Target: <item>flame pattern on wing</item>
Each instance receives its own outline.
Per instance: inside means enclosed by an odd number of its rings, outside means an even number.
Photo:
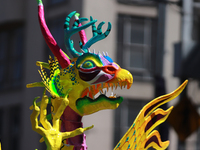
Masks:
[[[187,84],[187,79],[183,84],[174,91],[168,94],[156,98],[147,104],[145,105],[136,118],[132,125],[122,138],[115,148],[113,149],[116,150],[146,150],[151,147],[155,148],[156,149],[163,150],[167,148],[169,144],[169,141],[162,142],[158,131],[153,129],[166,120],[173,108],[173,106],[172,106],[168,109],[165,112],[163,109],[159,108],[158,107],[164,104],[177,97],[183,90]]]

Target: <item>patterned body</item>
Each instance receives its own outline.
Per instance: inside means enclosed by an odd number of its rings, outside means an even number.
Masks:
[[[187,84],[187,79],[181,86],[171,93],[169,94],[164,95],[154,99],[144,106],[134,121],[132,125],[114,149],[115,150],[146,150],[151,147],[152,147],[159,150],[163,150],[167,148],[169,144],[169,141],[162,142],[160,136],[159,132],[156,130],[152,130],[157,126],[165,121],[173,108],[173,106],[172,106],[167,110],[165,111],[158,107],[172,100],[178,96],[183,90]]]

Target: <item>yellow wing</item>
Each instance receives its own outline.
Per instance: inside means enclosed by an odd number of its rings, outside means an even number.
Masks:
[[[168,94],[156,98],[144,106],[136,118],[132,125],[122,138],[114,149],[115,150],[146,150],[150,147],[152,147],[156,149],[163,150],[167,148],[169,144],[169,141],[162,142],[160,136],[159,132],[155,130],[152,132],[153,129],[157,126],[165,121],[173,108],[173,106],[169,108],[169,109],[165,111],[163,109],[157,108],[160,106],[164,104],[177,97],[183,90],[187,84],[187,79],[183,84],[174,91]]]

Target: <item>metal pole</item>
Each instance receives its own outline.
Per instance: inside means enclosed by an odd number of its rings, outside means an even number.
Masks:
[[[194,43],[192,40],[192,34],[193,18],[193,0],[183,0],[183,4],[182,11],[183,9],[182,24],[182,60],[185,60],[191,49]]]

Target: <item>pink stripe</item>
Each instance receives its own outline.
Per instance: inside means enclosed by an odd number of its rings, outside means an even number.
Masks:
[[[80,30],[82,31],[79,31],[79,35],[82,43],[84,46],[87,42],[88,41],[84,30]],[[78,27],[83,26],[81,25],[83,24],[79,23]],[[77,19],[74,20],[77,21]]]
[[[84,30],[80,30],[82,31],[79,31],[79,35],[81,39],[82,44],[85,45],[87,42],[87,38]],[[80,26],[81,26],[81,24],[77,25]]]
[[[41,30],[45,40],[48,46],[54,55],[58,59],[59,63],[63,69],[64,68],[65,68],[69,66],[70,62],[69,58],[66,55],[62,50],[57,44],[57,43],[50,32],[46,24],[45,18],[44,15],[44,9],[43,5],[38,5],[38,17],[40,25]]]

